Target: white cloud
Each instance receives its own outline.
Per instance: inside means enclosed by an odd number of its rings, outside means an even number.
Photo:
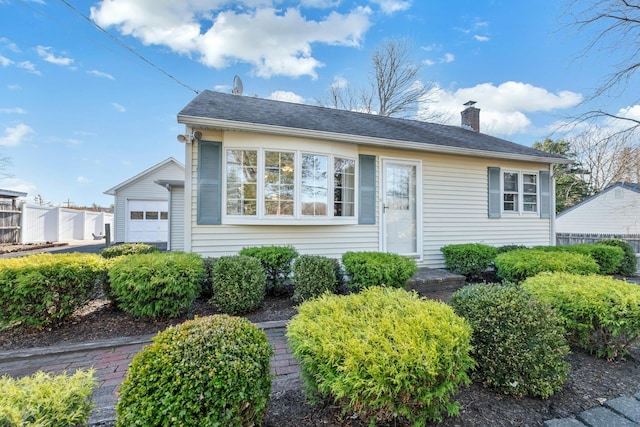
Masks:
[[[340,5],[341,0],[303,0],[299,3],[304,7],[315,8],[327,8],[336,7]]]
[[[126,112],[126,108],[120,104],[116,103],[117,102],[112,102],[111,105],[115,110],[121,113],[122,113]]]
[[[15,53],[17,53],[21,52],[21,51],[17,45],[9,40],[9,39],[4,37],[0,37],[0,43],[3,43],[5,46],[5,48]]]
[[[383,12],[384,13],[390,15],[394,13],[406,10],[410,8],[412,3],[411,1],[387,0],[374,0],[371,2],[378,4]]]
[[[27,125],[21,123],[13,127],[7,127],[5,130],[5,136],[0,136],[0,146],[18,146],[24,141],[28,140],[35,133],[32,128]]]
[[[112,80],[115,80],[115,78],[110,74],[96,70],[91,70],[86,72],[89,74],[97,77],[104,78]]]
[[[271,93],[268,99],[288,102],[295,103],[304,104],[305,101],[303,97],[292,92],[286,91],[276,91]]]
[[[340,76],[335,76],[333,82],[331,83],[331,87],[336,88],[346,88],[349,84],[347,80],[344,78]]]
[[[77,178],[77,182],[80,184],[87,184],[91,182],[91,180],[87,178],[82,176],[78,176]]]
[[[21,89],[21,86],[17,84],[11,84],[6,87],[10,90],[17,90]]]
[[[369,16],[372,10],[367,7],[358,7],[348,13],[331,12],[319,20],[311,20],[302,15],[300,8],[276,9],[265,5],[266,1],[244,1],[232,8],[221,9],[228,1],[199,0],[188,2],[141,0],[104,0],[91,8],[91,16],[100,26],[117,28],[122,34],[136,37],[144,44],[164,45],[181,54],[192,55],[208,67],[225,68],[237,62],[252,64],[256,75],[267,78],[276,75],[295,77],[307,75],[316,78],[317,70],[324,65],[312,55],[312,44],[360,46],[363,36],[370,26]],[[314,1],[318,6],[332,3],[327,1]]]
[[[67,66],[71,65],[74,61],[72,58],[59,56],[55,56],[52,52],[52,47],[38,46],[37,45],[36,50],[39,56],[45,61],[56,65]]]
[[[440,60],[440,62],[447,63],[449,63],[454,62],[455,58],[454,54],[450,53],[446,53]]]
[[[37,75],[41,75],[42,73],[38,70],[36,68],[35,64],[34,64],[29,61],[23,61],[18,63],[17,62],[17,67],[25,70],[33,74]]]
[[[2,67],[7,67],[13,64],[14,62],[12,60],[1,55],[0,56],[0,65],[4,66]]]
[[[37,187],[36,185],[18,178],[10,177],[0,178],[0,188],[6,189],[8,190],[22,192],[30,194],[37,194]]]
[[[640,105],[632,105],[634,106],[630,106],[623,108],[619,109],[617,115],[621,117],[630,119],[640,121]]]
[[[465,102],[473,100],[478,102],[477,107],[481,109],[480,120],[480,130],[486,133],[509,135],[526,131],[531,124],[531,120],[526,113],[543,112],[570,108],[582,102],[582,95],[574,92],[566,91],[560,91],[554,94],[543,88],[537,87],[526,83],[509,81],[496,86],[491,83],[480,84],[470,88],[461,88],[454,91],[448,91],[436,86],[430,95],[430,99],[434,101],[423,107],[442,114],[448,124],[460,125],[460,113]]]
[[[482,42],[486,42],[490,40],[490,38],[486,36],[477,35],[477,34],[472,37],[477,41]]]
[[[435,61],[428,59],[426,59],[422,61],[423,64],[427,66],[431,66],[435,64]]]
[[[23,110],[25,109],[18,107],[14,107],[16,108],[0,108],[0,113],[7,114],[26,114],[26,110]]]

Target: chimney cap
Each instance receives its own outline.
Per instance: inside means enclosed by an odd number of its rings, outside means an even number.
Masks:
[[[463,104],[465,106],[470,107],[474,105],[475,103],[476,105],[476,101],[473,101],[471,100]]]

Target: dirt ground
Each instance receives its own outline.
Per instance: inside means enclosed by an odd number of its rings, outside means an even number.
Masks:
[[[547,400],[532,398],[516,398],[492,391],[477,383],[462,389],[456,397],[463,407],[458,417],[446,419],[438,426],[541,426],[545,420],[570,416],[584,410],[601,405],[606,400],[625,395],[630,395],[640,390],[640,346],[632,348],[631,357],[624,361],[610,362],[596,358],[576,349],[567,357],[572,369],[564,389]],[[176,319],[148,322],[137,320],[114,308],[105,300],[95,299],[89,305],[78,311],[62,327],[52,330],[38,330],[19,328],[0,331],[0,351],[126,336],[157,333],[172,324],[179,323],[196,315],[203,316],[217,313],[206,300],[196,300],[188,313]],[[339,408],[330,402],[314,405],[307,404],[302,389],[273,394],[264,425],[270,427],[319,426],[326,427],[365,427],[357,415],[349,413],[342,416]],[[260,309],[245,316],[253,322],[288,319],[295,314],[295,307],[287,295],[267,298]],[[439,292],[427,296],[447,301],[450,292]],[[400,427],[406,425],[399,421],[392,426]]]

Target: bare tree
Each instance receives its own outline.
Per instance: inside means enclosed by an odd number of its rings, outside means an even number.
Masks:
[[[353,88],[346,84],[332,84],[329,89],[329,99],[325,102],[319,101],[320,104],[337,108],[376,114],[387,116],[416,118],[422,120],[432,120],[440,117],[440,113],[429,111],[428,104],[435,102],[433,91],[435,84],[431,82],[425,82],[421,80],[422,63],[414,58],[411,44],[405,39],[388,39],[371,54],[371,77],[368,85],[360,88]]]

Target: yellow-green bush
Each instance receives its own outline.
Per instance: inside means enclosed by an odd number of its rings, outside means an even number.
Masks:
[[[17,379],[6,376],[0,377],[0,426],[7,427],[64,427],[86,425],[94,405],[91,398],[96,383],[93,370],[85,371],[79,370],[74,374],[70,376],[65,373],[58,375],[50,374],[40,371],[29,377]]]
[[[356,411],[359,417],[372,423],[403,418],[417,426],[429,420],[440,420],[445,416],[456,415],[459,410],[459,404],[450,400],[460,387],[470,382],[467,372],[474,364],[469,354],[471,329],[465,320],[456,315],[450,307],[443,303],[421,299],[417,294],[400,289],[374,286],[355,294],[340,296],[326,294],[318,298],[302,303],[287,328],[287,335],[294,354],[300,362],[307,391],[312,395],[333,399],[347,411]]]
[[[410,279],[417,271],[417,266],[414,260],[397,254],[378,252],[347,252],[342,257],[342,261],[346,274],[350,276],[349,287],[357,290],[373,286],[386,286],[398,288],[404,288],[408,279]]]
[[[273,351],[264,332],[244,318],[219,315],[195,319],[165,330],[153,338],[153,342],[134,357],[120,390],[120,398],[117,404],[117,426],[125,427],[136,426],[220,426],[228,427],[260,425],[266,409],[271,388],[270,361]]]
[[[577,253],[589,256],[595,261],[598,266],[597,274],[606,275],[610,275],[615,273],[620,270],[624,257],[624,252],[622,248],[617,246],[602,244],[580,244],[556,246],[541,246],[533,249],[551,252],[556,252],[563,251]]]
[[[451,297],[450,304],[456,313],[466,319],[473,329],[472,342],[473,348],[472,355],[477,363],[477,367],[473,374],[476,379],[500,391],[518,396],[528,395],[546,398],[560,390],[567,377],[570,365],[564,360],[569,351],[569,347],[565,338],[562,320],[549,304],[534,298],[521,288],[514,285],[482,284],[467,286],[455,292]]]
[[[204,275],[204,266],[202,258],[197,254],[190,253],[170,252],[133,255],[118,258],[113,261],[109,270],[109,277],[111,285],[110,295],[117,306],[127,313],[140,318],[149,319],[168,317],[176,317],[189,307],[200,291]]]
[[[542,273],[523,282],[522,286],[530,293],[551,304],[562,317],[571,341],[599,357],[618,358],[628,354],[628,346],[640,336],[640,286],[608,277],[575,275],[563,273]]]
[[[156,253],[161,252],[159,248],[153,245],[142,243],[120,243],[108,247],[104,249],[100,252],[100,255],[105,258],[114,258],[120,256],[133,255],[137,254],[152,253]]]
[[[585,275],[597,273],[599,269],[598,265],[594,259],[587,255],[577,253],[561,251],[553,252],[537,249],[521,249],[500,254],[494,259],[498,277],[507,282],[514,283],[519,283],[529,277],[532,277],[541,272],[565,272]]]
[[[107,268],[106,261],[96,254],[39,254],[18,258],[13,258],[0,260],[0,324],[10,325],[19,323],[34,327],[54,327],[59,325],[78,308],[86,304],[93,294],[96,285],[100,282],[106,280]]]

